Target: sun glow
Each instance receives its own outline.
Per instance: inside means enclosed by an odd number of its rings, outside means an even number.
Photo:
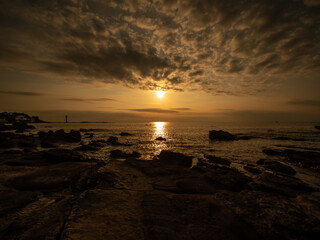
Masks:
[[[166,92],[164,91],[156,91],[156,94],[158,98],[163,98]]]

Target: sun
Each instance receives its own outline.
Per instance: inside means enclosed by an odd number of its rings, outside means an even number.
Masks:
[[[156,94],[158,98],[163,98],[166,92],[164,91],[156,91]]]

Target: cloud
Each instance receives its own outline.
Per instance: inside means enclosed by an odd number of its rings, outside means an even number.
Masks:
[[[289,101],[288,100],[288,104],[292,105],[303,106],[320,107],[320,100],[304,100],[294,99]]]
[[[111,101],[116,101],[115,99],[107,98],[63,98],[59,100],[68,101],[83,102],[96,102]]]
[[[167,113],[171,114],[178,113],[180,112],[176,110],[165,109],[157,108],[143,108],[141,109],[123,109],[125,110],[137,112],[141,112],[156,113]]]
[[[44,94],[36,92],[20,91],[12,91],[4,90],[0,90],[0,94],[8,94],[13,95],[28,96],[44,96]]]
[[[146,90],[203,91],[217,95],[250,95],[257,94],[282,80],[289,80],[292,75],[303,78],[307,73],[315,79],[320,75],[320,48],[319,44],[320,34],[318,30],[320,19],[320,12],[317,0],[263,0],[259,1],[235,0],[222,1],[218,0],[179,0],[175,1],[159,0],[152,1],[142,0],[105,1],[101,0],[27,1],[2,0],[0,4],[0,67],[36,73],[66,80],[88,83],[96,82],[118,84],[131,88],[138,88]]]
[[[187,111],[191,109],[189,108],[171,108],[171,110],[183,111]]]

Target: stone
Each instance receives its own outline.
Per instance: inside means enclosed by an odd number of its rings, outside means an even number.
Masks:
[[[162,137],[158,137],[154,140],[162,141],[166,141],[166,138]]]
[[[230,166],[231,162],[229,160],[214,156],[215,155],[205,155],[206,159],[207,158],[209,163],[212,163],[225,165]]]
[[[134,135],[127,132],[122,132],[121,131],[120,136],[131,136]]]
[[[219,131],[213,130],[211,131],[209,131],[209,139],[215,141],[231,141],[236,140],[236,136],[228,132],[220,130]]]
[[[160,154],[159,155],[159,161],[162,163],[172,165],[176,165],[184,167],[191,167],[193,157],[185,155],[184,154],[166,150],[162,150]]]

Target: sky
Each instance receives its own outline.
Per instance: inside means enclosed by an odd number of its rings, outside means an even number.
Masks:
[[[114,1],[96,0],[58,0],[54,1],[32,0],[0,0],[0,111],[25,112],[49,121],[62,121],[67,113],[71,121],[293,121],[320,121],[320,0],[121,0]]]

